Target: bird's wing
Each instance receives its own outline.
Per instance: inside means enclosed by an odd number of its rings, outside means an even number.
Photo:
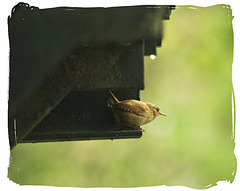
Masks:
[[[147,105],[143,102],[142,101],[139,105],[140,101],[134,100],[123,100],[125,101],[121,101],[118,103],[113,105],[114,110],[115,109],[118,109],[123,110],[127,112],[131,112],[135,114],[140,116],[142,115],[144,116],[147,109],[148,109]]]

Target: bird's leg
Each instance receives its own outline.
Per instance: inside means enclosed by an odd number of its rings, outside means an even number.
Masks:
[[[124,126],[123,130],[124,129],[127,130],[131,129],[138,130],[142,130],[144,132],[146,131],[141,128],[140,127],[140,126],[135,127],[137,126]]]
[[[144,130],[139,126],[135,127],[136,126],[132,126],[130,127],[136,130],[142,130],[144,132],[146,131]]]

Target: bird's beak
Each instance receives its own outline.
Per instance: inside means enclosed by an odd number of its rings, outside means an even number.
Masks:
[[[161,115],[165,116],[167,115],[159,111],[159,115]]]

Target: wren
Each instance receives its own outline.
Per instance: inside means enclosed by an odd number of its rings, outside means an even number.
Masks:
[[[108,103],[108,107],[112,110],[115,120],[118,124],[129,127],[133,129],[139,130],[143,130],[144,131],[140,126],[148,123],[154,120],[157,116],[161,115],[166,116],[164,113],[160,112],[159,108],[153,104],[132,99],[120,101],[115,97],[113,93],[109,90],[110,98]]]

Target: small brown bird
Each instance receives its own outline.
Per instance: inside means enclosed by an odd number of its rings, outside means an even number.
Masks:
[[[164,113],[160,112],[159,108],[153,104],[131,99],[129,100],[119,101],[109,89],[109,92],[111,96],[108,103],[108,107],[111,108],[114,115],[114,117],[117,123],[122,125],[125,126],[133,128],[133,129],[142,130],[144,131],[140,126],[150,122],[154,120],[157,116],[161,115],[166,116]]]

